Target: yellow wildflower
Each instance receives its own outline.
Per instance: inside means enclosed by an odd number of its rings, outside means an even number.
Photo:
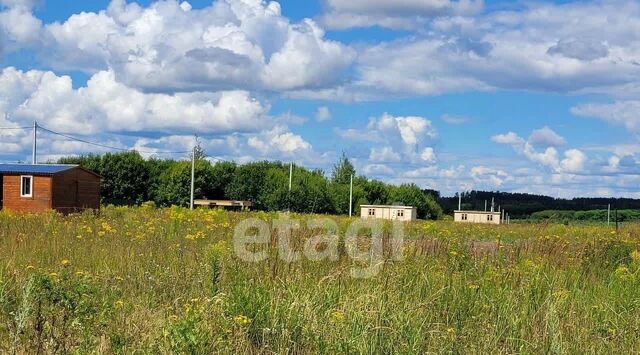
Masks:
[[[26,268],[26,270],[32,270],[36,268],[32,265],[28,265]]]
[[[233,318],[234,322],[238,325],[242,327],[247,326],[251,323],[251,320],[247,317],[244,315],[238,315]]]
[[[66,259],[64,259],[61,261],[61,265],[65,267],[69,266],[71,264],[70,260]]]
[[[124,301],[122,300],[118,300],[113,304],[118,308],[120,308],[124,306]]]
[[[340,323],[344,322],[344,321],[346,317],[345,312],[344,312],[340,310],[335,310],[337,311],[333,311],[330,315],[330,319],[331,323],[337,324]]]
[[[615,273],[616,275],[621,276],[628,274],[629,274],[629,270],[628,267],[624,266],[620,266],[616,269]]]
[[[640,262],[640,251],[636,250],[632,251],[634,252],[631,252],[630,256],[634,262]]]

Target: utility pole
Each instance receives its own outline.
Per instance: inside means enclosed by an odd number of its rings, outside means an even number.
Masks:
[[[484,211],[487,212],[487,200],[485,200],[484,203]]]
[[[33,124],[33,139],[32,158],[32,164],[37,164],[37,130],[38,124],[37,126],[37,121],[34,121]]]
[[[491,205],[491,212],[494,212],[495,210],[494,199],[492,196]]]
[[[293,168],[293,164],[291,161],[290,165],[290,169],[289,182],[289,191],[293,190],[292,189],[292,178]]]
[[[611,204],[608,204],[607,215],[607,224],[609,227],[610,223],[610,219],[611,209]]]
[[[352,209],[353,203],[352,204],[353,195],[353,174],[351,174],[350,177],[350,186],[349,205],[349,217],[353,216],[352,215]]]
[[[617,232],[619,228],[618,219],[618,210],[616,206],[615,212],[615,216],[616,232]]]
[[[459,193],[459,199],[458,210],[461,211],[461,205],[462,195],[463,194]]]
[[[194,188],[195,168],[195,160],[196,146],[194,145],[192,152],[191,177],[190,198],[190,209],[193,210],[194,206]]]

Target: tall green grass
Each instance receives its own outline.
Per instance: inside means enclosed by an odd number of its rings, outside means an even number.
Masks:
[[[337,260],[286,262],[279,260],[275,244],[269,246],[270,259],[259,263],[246,263],[233,254],[233,227],[248,216],[269,221],[279,216],[265,213],[235,213],[212,210],[199,210],[108,207],[96,215],[18,215],[0,212],[0,353],[176,353],[197,354],[220,353],[544,353],[636,353],[640,351],[640,225],[625,225],[618,233],[604,226],[527,225],[489,226],[420,221],[407,225],[403,261],[385,260],[378,274],[371,278],[355,279],[349,274],[354,262],[344,254]],[[303,228],[293,234],[298,246],[317,232]],[[350,220],[343,217],[333,217],[344,232]],[[304,221],[312,216],[292,215]]]

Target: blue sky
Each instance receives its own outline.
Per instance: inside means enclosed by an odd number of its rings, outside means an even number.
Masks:
[[[360,174],[395,183],[411,182],[449,194],[462,190],[479,189],[537,193],[561,197],[586,196],[616,196],[639,197],[640,113],[640,4],[634,1],[537,1],[335,0],[265,2],[260,0],[124,1],[0,0],[0,161],[26,161],[30,155],[30,131],[10,128],[29,126],[35,119],[44,127],[105,145],[144,151],[146,156],[185,157],[162,152],[189,150],[196,134],[208,154],[239,162],[264,159],[290,161],[308,167],[328,170],[343,151],[354,161]],[[40,143],[41,161],[62,156],[111,150],[42,132]]]

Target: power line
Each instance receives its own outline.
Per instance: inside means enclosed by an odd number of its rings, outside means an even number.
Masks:
[[[94,142],[72,136],[67,134],[54,131],[46,128],[40,125],[37,127],[49,133],[63,137],[70,140],[81,142],[87,144],[109,149],[121,151],[135,151],[139,153],[150,154],[184,154],[192,152],[190,151],[149,151],[133,149],[117,147],[112,146]]]

